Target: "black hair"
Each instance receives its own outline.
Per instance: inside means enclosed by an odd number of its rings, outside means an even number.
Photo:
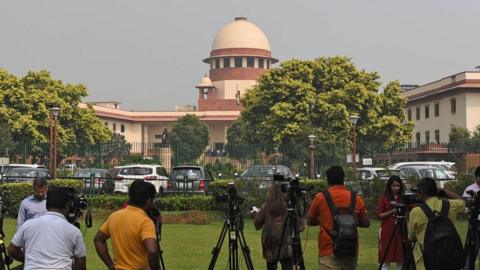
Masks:
[[[328,169],[327,169],[326,173],[328,185],[343,185],[344,183],[344,171],[342,167],[340,166],[333,166]]]
[[[53,187],[49,189],[47,193],[46,206],[47,209],[55,208],[59,209],[63,209],[69,202],[73,200],[73,194],[72,189],[71,189],[64,187]]]
[[[385,194],[390,201],[393,201],[394,199],[394,194],[392,194],[391,187],[394,182],[398,182],[400,185],[399,195],[403,194],[405,189],[404,186],[403,182],[399,176],[397,175],[393,175],[391,176],[390,176],[387,182],[385,189]]]
[[[475,174],[474,172],[475,177],[480,177],[480,166],[478,166],[475,170]]]
[[[33,185],[35,186],[42,187],[46,187],[48,184],[48,182],[46,178],[44,177],[38,177],[33,179]]]
[[[154,200],[153,199],[156,193],[155,186],[152,184],[143,180],[136,180],[130,185],[129,192],[129,201],[128,203],[136,206],[143,207],[149,198],[150,199]]]
[[[435,196],[438,194],[438,190],[436,182],[432,178],[428,177],[424,177],[426,178],[421,179],[417,186],[419,194],[420,193],[424,193],[427,195],[431,196]]]

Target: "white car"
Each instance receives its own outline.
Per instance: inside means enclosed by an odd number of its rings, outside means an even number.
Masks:
[[[405,179],[405,177],[403,173],[396,169],[387,169],[379,167],[364,167],[362,168],[358,168],[356,171],[356,179],[367,180],[371,180],[375,178],[378,178],[382,180],[388,180],[391,175],[398,175],[401,179]]]
[[[128,193],[128,187],[134,180],[138,179],[142,179],[151,183],[155,186],[156,191],[160,193],[167,189],[167,183],[168,178],[167,173],[164,167],[160,165],[140,164],[130,165],[122,166],[116,178],[115,183],[114,193]]]
[[[440,169],[446,173],[451,177],[449,178],[455,178],[456,172],[454,169],[455,162],[437,161],[412,161],[410,162],[403,162],[395,163],[389,166],[388,165],[388,169],[400,169],[406,167],[417,166],[430,167],[434,167]]]

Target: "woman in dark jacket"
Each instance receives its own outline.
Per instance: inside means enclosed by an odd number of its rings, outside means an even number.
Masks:
[[[291,239],[289,235],[285,235],[283,241],[281,236],[284,222],[287,216],[287,210],[286,195],[281,192],[281,187],[280,182],[274,181],[271,186],[268,192],[266,201],[261,207],[254,220],[255,228],[258,230],[263,228],[262,233],[262,243],[263,255],[267,262],[267,270],[276,269],[278,249],[281,245],[281,251],[278,260],[281,264],[283,270],[292,270],[292,252]]]
[[[386,186],[384,194],[379,198],[376,213],[377,218],[381,221],[379,245],[379,264],[384,257],[385,259],[384,263],[382,266],[382,270],[388,270],[390,263],[397,263],[397,269],[401,269],[402,264],[404,259],[402,245],[402,241],[400,233],[400,228],[396,230],[393,236],[396,219],[396,211],[392,206],[392,202],[401,203],[401,196],[404,192],[404,186],[401,179],[398,176],[394,175],[389,178]],[[390,245],[389,248],[387,253],[387,246]]]

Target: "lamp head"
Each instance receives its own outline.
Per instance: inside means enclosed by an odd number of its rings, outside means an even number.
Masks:
[[[50,110],[54,117],[56,119],[60,111],[60,108],[55,106],[56,107],[52,107]]]
[[[352,124],[352,125],[356,125],[357,121],[361,118],[357,115],[351,115],[349,118]]]
[[[308,138],[310,140],[310,144],[313,145],[314,139],[317,137],[314,135],[309,135]]]

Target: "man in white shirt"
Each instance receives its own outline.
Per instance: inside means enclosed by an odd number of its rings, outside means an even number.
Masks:
[[[477,167],[474,174],[475,178],[475,183],[472,184],[466,188],[464,192],[462,197],[470,198],[472,196],[466,191],[472,191],[476,194],[479,190],[480,192],[480,166],[478,167]]]
[[[19,209],[17,221],[17,229],[26,221],[30,219],[44,215],[46,212],[46,194],[48,190],[48,184],[46,178],[35,178],[33,181],[33,186],[34,194],[24,199],[21,203]]]
[[[81,231],[66,220],[69,210],[73,195],[67,188],[53,188],[48,191],[46,204],[47,212],[42,216],[28,220],[17,230],[8,248],[8,254],[17,261],[24,262],[24,270],[36,269],[37,270],[86,270],[86,250]]]

